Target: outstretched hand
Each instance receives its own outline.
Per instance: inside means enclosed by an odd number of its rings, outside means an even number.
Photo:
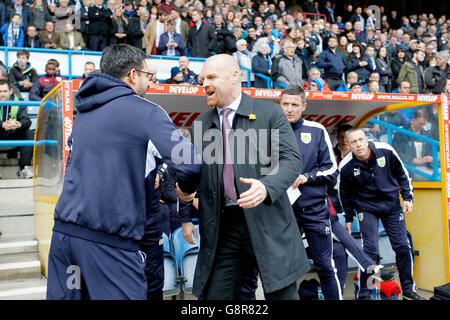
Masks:
[[[253,208],[257,206],[265,200],[268,194],[267,190],[264,184],[260,181],[256,179],[248,178],[242,178],[241,176],[240,180],[242,183],[250,185],[250,189],[240,194],[240,198],[238,199],[238,203],[240,207],[245,208],[243,209]]]

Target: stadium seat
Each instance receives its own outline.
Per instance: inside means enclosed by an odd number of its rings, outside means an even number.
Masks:
[[[194,239],[195,245],[187,243],[182,235],[181,227],[173,231],[172,238],[173,246],[174,250],[174,254],[177,260],[182,282],[182,285],[181,285],[183,292],[190,293],[192,292],[194,273],[197,260],[199,247],[200,243],[200,239]],[[199,233],[198,224],[196,228],[198,235]]]
[[[178,266],[177,261],[173,253],[168,236],[164,232],[163,235],[164,260],[164,277],[163,296],[172,296],[176,295],[180,293],[179,279]]]

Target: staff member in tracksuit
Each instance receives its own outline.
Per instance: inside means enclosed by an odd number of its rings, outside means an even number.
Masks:
[[[335,184],[338,174],[337,167],[330,139],[326,130],[321,124],[305,120],[301,117],[306,107],[306,99],[304,91],[300,86],[290,85],[282,91],[280,104],[296,136],[303,162],[302,171],[292,186],[295,190],[298,186],[301,194],[293,206],[299,226],[305,233],[315,268],[319,276],[324,296],[326,300],[335,300],[342,299],[341,291],[334,264],[331,229],[327,190],[329,185]]]
[[[376,262],[378,251],[378,231],[379,219],[381,219],[395,254],[404,298],[412,300],[424,300],[415,291],[415,284],[412,277],[413,260],[411,254],[407,233],[404,215],[411,212],[413,208],[413,196],[412,185],[407,171],[403,165],[396,151],[388,144],[377,142],[369,142],[363,130],[359,128],[354,128],[347,131],[346,140],[350,147],[351,151],[341,162],[339,166],[340,172],[339,186],[340,198],[345,213],[346,229],[351,232],[353,217],[356,211],[363,242],[363,250]],[[362,272],[360,278],[360,286],[359,299],[368,299],[369,291],[367,287],[368,273]],[[403,200],[403,209],[400,203],[398,195],[400,190]]]

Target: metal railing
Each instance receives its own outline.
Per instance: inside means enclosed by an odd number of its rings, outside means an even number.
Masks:
[[[312,16],[315,18],[320,17],[324,17],[322,18],[326,21],[325,22],[327,21],[326,16],[325,14],[316,13],[306,12],[295,12],[294,15],[295,18],[297,15],[297,14],[301,14],[305,17]]]
[[[387,122],[383,121],[373,118],[368,121],[370,122],[385,127],[387,131],[388,144],[392,145],[393,137],[393,130],[397,133],[412,137],[413,138],[422,141],[431,145],[431,150],[433,159],[433,163],[432,168],[434,173],[431,175],[424,171],[419,169],[408,163],[404,163],[404,165],[408,170],[421,175],[432,181],[440,181],[439,162],[438,151],[439,153],[440,144],[437,140],[424,136],[415,133],[411,131],[394,125]]]

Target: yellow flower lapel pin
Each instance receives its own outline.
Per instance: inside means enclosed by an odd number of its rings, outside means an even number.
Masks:
[[[256,120],[257,119],[255,114],[251,113],[250,115],[249,113],[249,120]]]

